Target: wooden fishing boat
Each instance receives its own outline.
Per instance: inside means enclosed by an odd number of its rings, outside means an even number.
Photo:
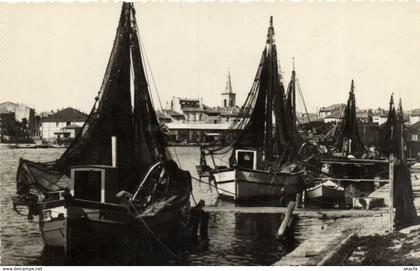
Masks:
[[[292,173],[287,173],[279,172],[275,173],[267,171],[238,167],[236,167],[212,171],[211,175],[216,184],[216,190],[219,195],[220,196],[227,199],[232,199],[236,201],[247,201],[258,200],[256,201],[275,199],[279,199],[285,195],[286,189],[292,189],[298,187],[302,177],[302,172]]]
[[[180,236],[180,232],[186,227],[189,209],[189,198],[191,191],[191,176],[189,172],[181,170],[175,162],[170,159],[164,134],[158,122],[151,99],[138,36],[138,30],[133,3],[124,2],[113,47],[101,89],[97,101],[79,135],[63,155],[64,161],[79,161],[70,167],[71,184],[65,196],[66,200],[67,216],[66,253],[73,263],[91,264],[88,259],[99,257],[104,261],[111,260],[110,264],[156,264],[165,255],[172,255],[171,245],[176,244]],[[131,89],[133,85],[134,103],[131,106]]]
[[[40,207],[39,223],[41,234],[42,239],[45,245],[49,247],[57,247],[64,248],[66,239],[66,218],[67,212],[64,206],[64,199],[63,195],[64,191],[59,191],[52,193],[48,193],[49,197],[48,201],[43,202]]]
[[[176,242],[180,230],[187,226],[185,220],[188,216],[191,181],[189,172],[181,170],[171,159],[166,149],[165,136],[157,120],[150,96],[141,54],[134,8],[132,3],[123,3],[120,19],[114,44],[101,88],[86,122],[74,140],[58,160],[51,162],[41,163],[20,159],[17,175],[17,194],[13,199],[17,206],[26,206],[29,210],[28,217],[39,215],[41,233],[46,246],[64,246],[67,255],[73,264],[89,264],[88,260],[99,256],[102,261],[111,260],[110,264],[140,264],[152,259],[151,254],[158,257],[169,253],[169,242]],[[66,200],[49,201],[48,197],[57,192],[64,195]],[[134,85],[134,105],[131,104],[131,89]],[[110,252],[111,257],[103,256]],[[61,212],[65,206],[67,212]]]
[[[330,181],[327,181],[310,188],[306,189],[306,192],[309,199],[317,201],[326,202],[343,202],[344,200],[344,188],[341,187]]]
[[[225,169],[219,169],[216,164],[210,172],[210,176],[215,182],[219,195],[238,201],[250,201],[258,197],[264,200],[279,199],[285,196],[294,200],[296,193],[303,189],[302,183],[303,164],[300,164],[295,151],[298,139],[296,128],[295,93],[295,80],[296,74],[293,69],[292,76],[286,96],[278,67],[276,46],[274,40],[274,32],[273,21],[271,16],[266,42],[253,84],[247,99],[239,112],[237,121],[233,121],[230,130],[241,130],[241,132],[229,142],[222,141],[210,146],[201,146],[202,152],[200,163],[202,169],[208,167],[203,156],[208,155],[212,156],[231,153],[229,167]],[[283,166],[287,162],[295,165],[287,169]]]
[[[335,147],[336,151],[335,155],[323,156],[319,159],[322,168],[323,174],[338,179],[342,179],[339,184],[346,188],[350,186],[355,187],[362,194],[367,195],[374,191],[375,186],[375,182],[380,183],[381,179],[388,179],[388,164],[385,159],[370,159],[362,158],[367,151],[360,138],[356,112],[355,87],[353,79],[352,81],[347,104],[345,108],[343,121],[340,125],[340,130]]]
[[[62,172],[53,169],[54,162],[44,163],[34,162],[20,158],[16,179],[17,183],[17,193],[11,197],[14,210],[19,214],[23,215],[22,207],[27,208],[27,215],[29,222],[33,220],[34,216],[38,216],[38,221],[41,234],[44,245],[48,247],[64,247],[65,241],[65,231],[66,233],[65,223],[66,211],[64,207],[64,202],[63,193],[65,188],[69,187],[71,179]]]
[[[46,247],[57,247],[64,248],[66,231],[66,211],[64,207],[64,201],[63,194],[64,190],[61,191],[46,193],[46,198],[39,202],[38,201],[38,196],[34,195],[30,200],[27,196],[17,195],[12,196],[13,209],[18,213],[22,214],[19,210],[20,206],[28,207],[28,213],[24,215],[28,216],[28,220],[32,221],[34,215],[38,215],[39,217],[38,221],[42,239]],[[27,204],[32,201],[31,205]]]

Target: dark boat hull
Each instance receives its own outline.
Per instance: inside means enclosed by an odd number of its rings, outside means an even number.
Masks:
[[[188,205],[186,201],[177,202],[153,216],[140,218],[137,217],[123,205],[97,203],[75,200],[68,208],[66,253],[72,264],[95,265],[117,264],[124,265],[152,265],[159,264],[163,258],[168,258],[172,256],[170,250],[176,242],[184,225],[185,217],[182,211]]]

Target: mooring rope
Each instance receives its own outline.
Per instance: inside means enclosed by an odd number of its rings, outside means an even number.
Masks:
[[[129,200],[130,201],[128,201],[134,210],[135,211],[135,215],[131,212],[129,207],[127,207],[127,211],[133,216],[136,218],[138,218],[156,241],[172,256],[178,261],[180,262],[180,258],[161,240],[153,231],[140,215],[140,214],[137,210],[134,204]]]

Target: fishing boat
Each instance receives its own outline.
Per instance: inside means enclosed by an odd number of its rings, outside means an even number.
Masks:
[[[181,232],[186,226],[189,210],[189,198],[191,191],[191,176],[189,172],[180,169],[167,152],[167,145],[163,131],[158,122],[150,95],[142,53],[133,3],[123,3],[114,44],[101,88],[95,104],[81,132],[62,156],[63,161],[79,161],[70,167],[71,184],[65,195],[67,212],[66,223],[66,253],[72,263],[83,263],[88,258],[100,257],[103,261],[110,260],[112,264],[153,264],[165,255],[172,255],[171,246],[178,241]],[[133,106],[131,102],[131,90],[133,90]]]
[[[47,200],[41,203],[40,210],[39,219],[39,223],[41,234],[42,239],[46,246],[51,247],[55,247],[64,248],[66,239],[66,210],[64,206],[64,190],[60,191],[47,193]]]
[[[49,162],[43,163],[30,161],[20,158],[16,179],[17,190],[16,195],[11,196],[13,208],[18,214],[27,216],[29,221],[33,221],[35,216],[38,216],[38,221],[41,234],[44,245],[48,247],[60,247],[64,248],[65,238],[65,220],[66,212],[64,208],[64,199],[63,197],[64,189],[70,186],[70,178],[63,173],[54,169],[54,162]],[[27,209],[26,213],[23,208]]]
[[[28,207],[28,198],[23,198],[17,195],[12,196],[13,208],[17,213],[28,216],[28,221],[33,221],[35,215],[39,216],[38,221],[42,239],[46,247],[64,248],[66,237],[66,221],[65,219],[66,211],[64,207],[64,198],[62,198],[62,192],[50,193],[49,195],[57,194],[62,199],[48,199],[38,203],[36,197],[32,198],[33,202],[33,206],[28,208],[30,209],[27,214],[23,214],[20,207],[23,206]]]
[[[334,203],[334,202],[339,203],[344,201],[344,188],[329,180],[328,180],[317,185],[306,189],[307,198],[313,201],[321,202]]]
[[[295,119],[294,94],[294,83],[295,71],[292,72],[292,78],[287,96],[280,78],[274,34],[273,19],[271,16],[266,42],[253,84],[248,96],[237,117],[229,129],[239,131],[229,142],[220,141],[210,146],[201,146],[203,154],[212,156],[230,153],[229,168],[219,169],[216,164],[210,172],[210,178],[214,179],[219,196],[237,201],[251,201],[255,199],[279,199],[286,196],[290,199],[294,198],[301,185],[303,169],[302,164],[297,163],[295,148],[297,135]],[[201,157],[201,167],[206,168],[206,160]],[[286,96],[290,98],[286,100]]]
[[[150,234],[142,234],[146,244],[151,244],[150,235],[163,247],[165,238],[176,239],[175,229],[188,210],[191,187],[189,172],[181,170],[171,159],[165,148],[166,142],[157,120],[149,94],[140,52],[134,6],[124,2],[116,37],[101,89],[85,124],[74,140],[58,160],[50,162],[35,162],[20,158],[16,179],[17,187],[16,195],[12,196],[13,208],[20,214],[25,214],[31,222],[35,216],[39,216],[39,225],[45,246],[63,246],[71,256],[77,248],[83,253],[88,247],[101,246],[98,240],[82,239],[78,236],[86,236],[91,223],[96,224],[94,220],[87,222],[86,227],[78,228],[79,222],[86,222],[84,213],[93,203],[97,211],[109,218],[122,217],[127,218],[128,224],[122,224],[112,219],[104,220],[102,214],[99,218],[107,230],[110,229],[114,232],[103,232],[103,227],[90,233],[96,236],[113,236],[117,233],[123,236],[129,227],[136,227],[130,232],[138,235],[119,239],[107,244],[117,245],[132,239],[131,248],[135,253],[139,238],[139,229]],[[134,85],[134,109],[131,104],[130,85],[130,72],[133,72]],[[85,198],[91,193],[95,195],[100,194],[100,198]],[[95,181],[99,174],[101,179],[101,188]],[[28,208],[28,213],[21,212],[22,207]],[[118,210],[116,216],[108,211]],[[120,192],[124,199],[115,197]],[[87,241],[88,246],[80,244]],[[129,190],[134,195],[131,199]],[[67,210],[62,212],[66,204]],[[126,228],[120,230],[121,225]]]
[[[351,205],[352,197],[359,196],[366,196],[373,192],[376,187],[385,183],[389,176],[389,166],[386,158],[372,156],[364,145],[360,137],[358,123],[356,115],[356,110],[355,87],[354,80],[352,80],[348,100],[344,110],[344,116],[342,122],[336,125],[333,129],[336,134],[335,142],[328,153],[319,156],[320,167],[323,169],[318,172],[319,176],[318,181],[322,181],[326,179],[333,179],[341,185],[346,191],[347,202]]]

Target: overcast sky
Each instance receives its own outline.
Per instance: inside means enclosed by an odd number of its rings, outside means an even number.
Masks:
[[[251,86],[265,42],[270,15],[274,16],[274,23],[279,59],[287,84],[292,66],[292,57],[295,57],[296,70],[309,111],[313,112],[320,106],[346,102],[351,80],[355,80],[357,106],[363,108],[387,107],[390,93],[394,92],[403,99],[405,109],[420,108],[420,2],[400,3],[286,3],[135,3],[140,32],[162,102],[168,101],[173,96],[196,98],[201,97],[207,105],[214,106],[221,105],[221,92],[225,87],[227,72],[230,66],[233,88],[237,95],[238,105],[243,102]],[[88,112],[100,87],[114,38],[121,7],[121,3],[57,4],[1,4],[0,100],[24,103],[35,107],[37,112],[71,106]]]

